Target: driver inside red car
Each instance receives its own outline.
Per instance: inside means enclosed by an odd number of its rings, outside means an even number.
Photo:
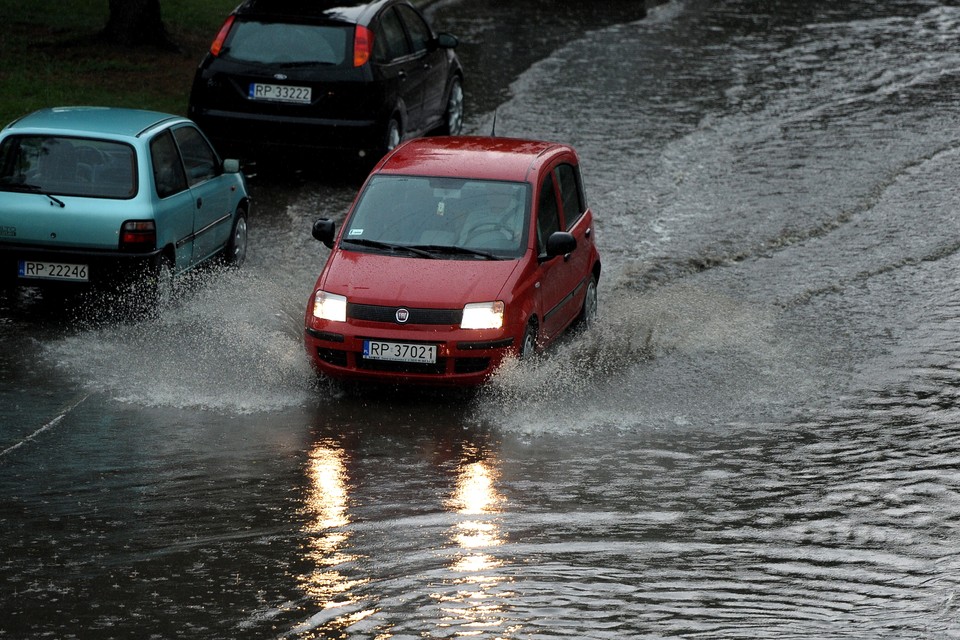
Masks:
[[[484,187],[483,197],[479,199],[479,206],[467,215],[460,237],[460,245],[468,246],[479,237],[492,233],[501,235],[508,241],[518,240],[523,231],[524,206],[516,185],[486,183]]]

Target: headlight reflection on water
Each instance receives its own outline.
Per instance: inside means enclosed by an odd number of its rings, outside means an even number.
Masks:
[[[350,535],[345,528],[350,522],[348,509],[349,501],[344,450],[326,443],[320,443],[311,451],[307,470],[309,482],[304,511],[311,518],[304,530],[308,535],[308,546],[307,557],[315,570],[300,577],[302,588],[307,595],[323,608],[341,607],[352,603],[357,599],[352,591],[369,581],[352,579],[333,568],[357,560],[356,556],[345,551]]]
[[[442,625],[461,628],[459,635],[478,633],[483,629],[495,629],[506,625],[504,597],[510,595],[500,591],[500,584],[506,579],[501,572],[504,562],[488,551],[505,543],[496,517],[505,498],[496,489],[497,472],[490,460],[472,462],[462,461],[453,495],[448,499],[446,507],[462,517],[451,527],[450,539],[461,549],[452,559],[449,569],[456,574],[455,591],[437,595],[447,618]]]
[[[418,597],[429,597],[437,606],[428,626],[462,637],[490,632],[507,632],[513,623],[506,617],[512,595],[504,569],[507,564],[494,550],[505,543],[499,518],[505,499],[497,490],[498,471],[494,458],[479,459],[474,449],[460,453],[455,475],[449,478],[449,493],[441,505],[447,514],[437,532],[446,539],[446,552],[434,557],[444,565],[404,567],[402,594],[382,592],[374,580],[355,573],[365,561],[380,562],[378,558],[363,556],[354,537],[353,493],[362,489],[352,485],[348,472],[351,456],[337,442],[327,441],[315,445],[306,464],[307,490],[303,505],[304,560],[309,568],[296,578],[313,614],[300,626],[293,629],[294,634],[352,633],[362,629],[379,639],[393,638],[398,628],[415,625],[430,607],[421,608],[411,619],[410,612],[398,613],[390,604],[393,600],[416,601]]]

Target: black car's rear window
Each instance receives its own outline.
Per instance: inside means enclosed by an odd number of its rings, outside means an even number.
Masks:
[[[27,135],[7,137],[0,146],[0,190],[34,192],[49,194],[122,199],[133,198],[137,192],[136,153],[130,145],[113,141],[73,137]]]
[[[251,20],[235,22],[225,43],[224,55],[235,60],[266,64],[292,64],[303,63],[337,65],[345,64],[351,51],[353,31],[350,26],[280,23]]]

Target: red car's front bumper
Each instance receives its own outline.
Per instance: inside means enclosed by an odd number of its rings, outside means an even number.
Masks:
[[[484,383],[496,370],[507,355],[517,352],[517,339],[500,331],[465,331],[458,328],[440,331],[435,326],[426,331],[383,331],[359,329],[357,335],[348,335],[327,329],[319,330],[308,326],[305,330],[305,347],[313,365],[321,373],[337,379],[387,383],[450,386],[475,386]],[[424,363],[371,359],[364,356],[364,341],[370,339],[412,344],[437,345],[436,362]]]

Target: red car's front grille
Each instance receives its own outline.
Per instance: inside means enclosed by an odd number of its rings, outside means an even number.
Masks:
[[[485,371],[490,365],[490,358],[478,357],[455,358],[454,366],[454,370],[456,374],[479,373]]]
[[[407,363],[375,360],[366,360],[356,355],[356,368],[361,370],[403,374],[408,373],[413,374],[442,375],[446,373],[447,358],[439,358],[437,363],[429,364]],[[453,359],[453,369],[455,374],[467,374],[484,372],[490,365],[490,358],[482,357],[463,357]],[[335,349],[318,348],[317,352],[319,359],[333,366],[347,368],[349,364],[348,352]]]
[[[462,320],[463,309],[444,309],[414,308],[395,306],[386,306],[355,304],[350,303],[347,307],[347,316],[352,319],[385,323],[398,324],[397,317],[399,309],[405,309],[409,314],[404,324],[442,325],[459,326]]]
[[[317,348],[317,353],[320,360],[329,364],[340,367],[347,367],[347,352],[341,350],[321,348]]]
[[[376,360],[366,360],[357,356],[356,361],[357,368],[366,371],[375,371],[395,373],[425,374],[438,375],[446,374],[446,359],[441,358],[435,363],[427,364],[399,362]]]

